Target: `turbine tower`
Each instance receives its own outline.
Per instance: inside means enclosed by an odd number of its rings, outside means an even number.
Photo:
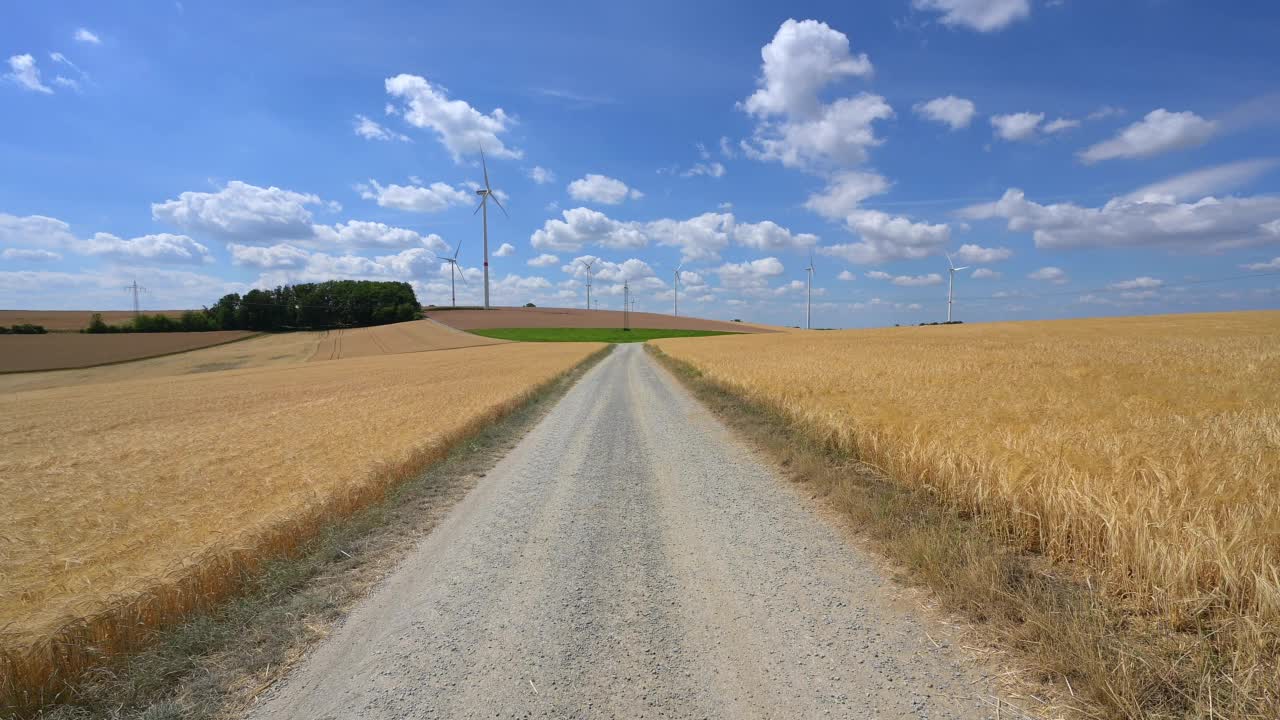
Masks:
[[[456,308],[455,276],[455,272],[462,277],[464,284],[466,284],[465,275],[459,271],[457,257],[460,250],[461,240],[460,240],[454,254],[450,257],[435,255],[437,257],[450,265],[451,279],[451,306]]]
[[[810,256],[810,263],[806,269],[807,277],[806,317],[806,329],[812,329],[811,322],[811,306],[812,284],[813,277],[815,270],[812,250]]]
[[[947,322],[950,323],[952,319],[953,290],[954,284],[954,279],[956,272],[968,269],[969,266],[955,267],[948,253],[946,255],[949,268],[949,277],[947,303]]]
[[[586,301],[588,310],[592,309],[591,306],[591,289],[592,285],[591,281],[592,277],[590,272],[592,267],[597,260],[593,259],[589,264],[584,260],[578,260],[585,268],[587,272],[587,278],[586,282],[587,292],[587,296]]]
[[[491,189],[487,172],[487,166],[482,147],[480,149],[484,179],[484,189],[476,189],[476,194],[481,196],[481,200],[473,214],[483,211],[483,260],[484,282],[484,309],[490,309],[489,256],[487,233],[487,203],[489,199],[493,199],[505,216],[510,217]]]
[[[678,317],[678,296],[680,280],[680,272],[684,264],[680,264],[675,270],[673,274],[674,303],[673,312],[674,316]]]

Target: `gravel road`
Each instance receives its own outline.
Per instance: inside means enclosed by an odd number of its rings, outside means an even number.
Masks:
[[[745,448],[637,345],[624,345],[588,373],[374,593],[250,713],[261,720],[340,718],[726,717],[985,718],[981,676],[960,654],[926,636],[927,621],[910,603],[894,599],[895,587],[769,467]]]

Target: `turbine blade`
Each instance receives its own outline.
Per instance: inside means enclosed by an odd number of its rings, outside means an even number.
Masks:
[[[948,253],[943,252],[946,257],[950,268],[955,269],[955,267],[953,262]]]
[[[490,185],[489,180],[487,173],[487,165],[483,151],[483,147],[480,147],[480,152],[482,160],[482,165],[485,184],[486,191],[490,189]]]
[[[958,272],[959,271],[968,269],[971,266],[961,266],[963,267],[954,268],[954,270]]]
[[[455,262],[458,255],[460,251],[460,248],[462,240],[460,239],[455,250],[455,252],[453,255]]]
[[[465,276],[465,273],[459,270],[458,275],[462,281],[464,285],[468,285],[468,281],[467,283]]]
[[[483,206],[487,199],[489,195],[485,195],[477,206],[473,212],[473,216],[478,213]]]
[[[509,218],[509,215],[499,200],[496,195],[491,193],[485,197],[491,197],[502,211],[504,215]]]

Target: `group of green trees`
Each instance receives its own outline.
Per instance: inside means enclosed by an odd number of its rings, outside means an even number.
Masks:
[[[127,325],[109,326],[97,315],[84,332],[157,332],[229,330],[276,331],[376,325],[422,318],[421,307],[410,284],[405,282],[361,281],[343,280],[280,286],[272,290],[252,290],[242,295],[234,293],[223,296],[212,306],[199,311],[188,311],[176,319],[161,315],[140,315]]]
[[[0,334],[44,334],[48,332],[44,326],[33,324],[16,324],[10,327],[0,326]]]

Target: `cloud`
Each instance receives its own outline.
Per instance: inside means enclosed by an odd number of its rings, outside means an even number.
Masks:
[[[815,246],[819,240],[816,235],[805,233],[795,233],[771,221],[766,220],[758,223],[741,223],[734,226],[733,238],[739,245],[757,250],[765,251],[798,250]]]
[[[101,40],[97,34],[85,28],[81,27],[76,30],[73,37],[76,41],[88,44],[97,45],[101,44]]]
[[[1080,127],[1081,121],[1075,119],[1065,118],[1058,118],[1045,124],[1043,128],[1044,132],[1049,134],[1053,134]]]
[[[371,179],[367,183],[355,186],[362,198],[376,200],[378,206],[413,212],[439,212],[456,205],[469,205],[474,198],[470,193],[442,182],[435,182],[428,186],[419,186],[415,185],[403,186],[395,184],[384,186]]]
[[[46,94],[52,94],[54,90],[41,82],[39,69],[33,56],[29,54],[13,55],[7,60],[11,71],[3,77],[20,85],[29,90]]]
[[[846,226],[862,238],[858,243],[840,244],[818,248],[819,253],[840,258],[855,264],[873,264],[898,259],[918,259],[939,253],[950,239],[950,227],[945,224],[930,224],[871,210],[856,210],[846,218]]]
[[[1165,283],[1161,280],[1147,276],[1142,276],[1133,279],[1112,283],[1108,287],[1114,290],[1151,290],[1161,288]]]
[[[842,270],[837,276],[838,279],[844,281],[852,281],[856,280],[856,276],[851,272],[847,270]]]
[[[953,95],[949,95],[913,105],[913,110],[918,114],[932,121],[947,125],[953,130],[957,130],[968,127],[976,113],[976,106],[971,100],[960,98]]]
[[[505,257],[513,255],[517,249],[509,243],[502,243],[498,250],[493,253],[494,257]]]
[[[1089,164],[1111,159],[1147,157],[1204,144],[1218,131],[1217,123],[1205,119],[1192,112],[1170,112],[1161,108],[1150,112],[1143,119],[1125,128],[1116,137],[1089,147],[1078,155],[1082,162]]]
[[[1016,21],[1030,16],[1031,10],[1029,0],[914,0],[913,5],[917,10],[932,11],[942,13],[941,22],[949,27],[962,26],[981,32],[991,32],[1001,30]]]
[[[1059,268],[1052,266],[1047,266],[1030,273],[1027,277],[1034,280],[1049,282],[1055,284],[1064,284],[1069,281],[1065,272]]]
[[[61,260],[63,256],[58,253],[41,249],[5,248],[0,254],[3,259],[9,260],[35,262],[49,262]]]
[[[826,218],[836,220],[845,218],[867,198],[887,192],[892,184],[883,176],[875,172],[847,171],[835,174],[822,192],[810,195],[805,203],[805,207]]]
[[[312,237],[312,215],[307,206],[323,204],[317,195],[290,191],[275,187],[262,188],[233,179],[219,192],[183,192],[175,199],[151,205],[153,218],[192,231],[206,232],[226,238],[256,237],[259,242]]]
[[[1277,235],[1267,230],[1267,224],[1280,219],[1280,196],[1216,197],[1208,196],[1193,202],[1179,202],[1174,198],[1151,195],[1135,199],[1132,195],[1113,198],[1101,207],[1091,208],[1068,203],[1040,204],[1026,199],[1022,190],[1010,188],[999,201],[969,207],[959,211],[962,217],[975,220],[998,218],[1007,220],[1008,229],[1017,232],[1031,232],[1036,246],[1042,248],[1151,246],[1166,246],[1206,252],[1257,245],[1276,241]]]
[[[1268,261],[1241,265],[1240,267],[1245,270],[1261,272],[1268,271],[1276,271],[1280,270],[1280,256]]]
[[[720,284],[724,287],[737,290],[762,290],[767,288],[769,279],[781,275],[785,270],[784,265],[774,256],[740,263],[726,263],[712,271],[720,278]]]
[[[81,92],[81,87],[79,82],[73,79],[65,77],[61,75],[56,75],[53,81],[55,85],[67,88],[77,93]]]
[[[387,249],[405,248],[412,249],[425,249],[441,254],[449,252],[451,248],[439,235],[429,234],[424,236],[413,230],[388,225],[378,222],[353,220],[332,225],[313,225],[313,235],[308,239],[308,244],[324,247]]]
[[[1044,118],[1044,113],[1038,113],[1022,112],[1018,113],[992,116],[990,121],[998,137],[1011,142],[1032,140],[1036,135],[1039,125]]]
[[[265,269],[294,269],[304,267],[311,255],[306,250],[289,244],[282,244],[266,247],[240,245],[232,243],[228,247],[234,265]]]
[[[681,248],[681,262],[700,261],[713,261],[719,259],[719,252],[727,247],[735,226],[734,214],[729,213],[706,213],[686,220],[662,219],[645,224],[644,233],[662,245]]]
[[[1251,182],[1280,164],[1280,158],[1263,158],[1223,164],[1187,173],[1146,186],[1126,196],[1127,200],[1133,201],[1175,203],[1182,200],[1203,198],[1208,195],[1234,190]]]
[[[164,307],[196,307],[206,304],[228,292],[246,292],[249,288],[242,283],[184,270],[151,267],[139,268],[124,263],[97,270],[80,272],[32,271],[0,272],[0,307],[40,307],[48,309],[80,309],[86,307],[105,308],[121,307],[127,301],[120,289],[135,278],[150,291],[146,297]]]
[[[638,248],[647,244],[648,239],[638,224],[613,220],[597,210],[580,207],[562,211],[562,219],[548,219],[543,227],[532,234],[531,243],[535,249],[574,252],[588,245],[597,245],[613,248]]]
[[[578,201],[591,202],[613,205],[618,204],[629,198],[636,199],[643,197],[643,193],[627,186],[623,181],[599,174],[588,174],[581,178],[573,181],[567,187],[569,195]]]
[[[909,287],[932,286],[942,284],[943,280],[942,276],[937,273],[932,273],[925,275],[910,276],[906,275],[893,276],[882,271],[872,271],[865,274],[868,278],[877,280],[888,281],[897,286]]]
[[[409,142],[410,138],[404,134],[393,132],[375,121],[362,114],[356,114],[354,121],[354,130],[357,135],[369,140],[398,141]]]
[[[971,277],[975,279],[998,279],[1002,277],[1002,273],[986,268],[978,268],[973,271]]]
[[[680,174],[684,177],[705,176],[719,178],[724,176],[727,172],[725,166],[721,163],[717,161],[708,161],[710,162],[697,163],[687,170]]]
[[[499,107],[489,114],[482,113],[463,100],[450,99],[443,88],[433,85],[423,77],[409,74],[402,74],[386,79],[385,88],[389,95],[405,103],[402,114],[406,121],[417,128],[433,130],[442,144],[451,154],[456,163],[462,156],[477,153],[482,149],[492,157],[522,158],[522,151],[505,146],[499,135],[508,132],[515,123],[515,119],[509,116]]]
[[[205,246],[184,235],[177,235],[165,233],[146,235],[126,240],[111,234],[99,232],[89,239],[80,244],[79,249],[83,254],[109,257],[117,260],[185,264],[212,263],[213,259]]]
[[[848,77],[869,77],[874,71],[867,54],[852,55],[846,35],[819,21],[787,19],[779,28],[774,37],[761,51],[763,62],[757,90],[741,104],[742,109],[758,120],[751,142],[742,142],[744,153],[755,159],[777,161],[788,167],[811,168],[834,164],[857,164],[866,160],[867,148],[881,143],[874,133],[873,122],[893,117],[893,110],[881,96],[865,93],[824,104],[820,93],[830,85]]]
[[[987,264],[1005,260],[1012,256],[1012,251],[1007,248],[985,248],[975,244],[964,244],[953,254],[953,258],[963,263],[972,264]]]
[[[528,177],[538,185],[551,183],[555,181],[555,174],[550,170],[540,166],[535,166],[527,170]]]
[[[719,147],[721,155],[726,158],[733,158],[737,156],[732,143],[727,136],[722,136],[719,141]]]
[[[559,257],[553,254],[543,253],[536,257],[527,260],[527,265],[535,267],[546,267],[555,265],[559,263]]]
[[[68,248],[75,244],[76,239],[68,224],[55,218],[36,215],[22,217],[0,213],[0,245],[10,245],[33,246],[48,248]]]

